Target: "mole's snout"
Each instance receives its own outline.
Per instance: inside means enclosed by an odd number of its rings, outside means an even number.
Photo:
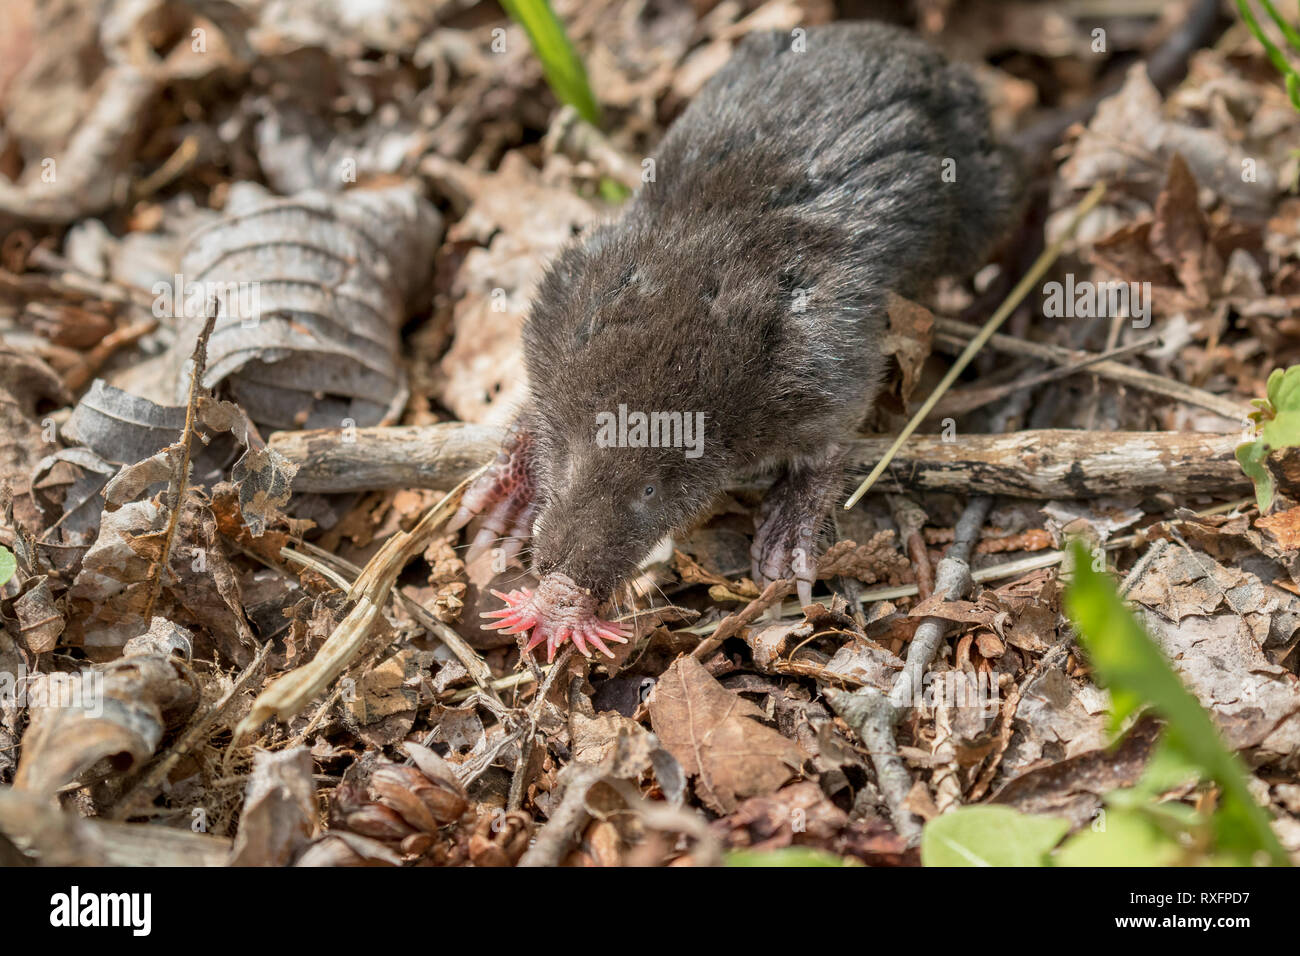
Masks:
[[[542,577],[536,590],[518,589],[507,594],[494,590],[493,594],[505,602],[507,607],[498,611],[483,612],[481,616],[496,619],[496,623],[482,625],[486,629],[501,630],[509,634],[532,633],[524,650],[529,650],[545,642],[547,647],[547,661],[552,661],[557,650],[567,640],[571,640],[583,656],[590,657],[589,644],[611,659],[615,656],[604,642],[626,643],[628,639],[623,624],[604,620],[597,613],[599,600],[590,590],[579,587],[573,579],[562,573],[554,572]]]

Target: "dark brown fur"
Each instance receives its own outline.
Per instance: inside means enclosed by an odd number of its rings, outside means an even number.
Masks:
[[[835,443],[853,434],[878,392],[883,362],[879,349],[887,290],[913,295],[939,274],[973,269],[1012,216],[1017,188],[1015,166],[989,136],[987,110],[972,78],[913,35],[874,23],[808,29],[805,52],[794,52],[789,33],[751,35],[669,131],[655,157],[656,180],[644,187],[617,221],[592,230],[558,257],[541,285],[524,332],[531,398],[521,421],[532,433],[538,509],[533,562],[539,574],[558,570],[594,593],[607,597],[663,536],[687,527],[731,481],[760,469],[780,469],[796,484],[811,470],[838,476]],[[597,447],[597,414],[616,411],[620,402],[633,410],[705,413],[704,455],[689,460],[680,448]],[[956,183],[943,181],[943,160],[955,160]]]

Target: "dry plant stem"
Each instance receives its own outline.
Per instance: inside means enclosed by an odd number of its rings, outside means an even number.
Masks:
[[[180,441],[182,453],[179,465],[173,468],[166,497],[169,516],[158,563],[151,569],[152,581],[148,600],[143,615],[146,626],[150,620],[166,574],[188,482],[197,413],[197,404],[202,391],[201,381],[206,364],[208,340],[213,330],[217,311],[214,304],[209,302],[203,328],[196,340],[191,360],[192,366],[185,421]]]
[[[85,272],[75,263],[63,256],[42,246],[37,246],[30,251],[28,263],[55,274],[56,281],[69,289],[90,297],[122,305],[135,305],[145,314],[152,316],[152,310],[155,297],[151,292],[141,287],[114,279],[103,279]]]
[[[1233,456],[1241,433],[1175,432],[1091,432],[1075,429],[1044,429],[1003,433],[963,435],[955,442],[938,435],[914,435],[889,468],[889,492],[943,491],[966,494],[1002,494],[1031,498],[1075,498],[1159,492],[1185,494],[1248,493],[1251,487]],[[293,482],[294,491],[329,493],[417,487],[447,489],[499,451],[503,431],[482,426],[447,423],[430,426],[357,429],[353,441],[344,441],[338,431],[282,432],[272,435],[268,445],[300,468]],[[879,460],[891,440],[868,438],[849,442],[850,462],[858,465]]]
[[[197,136],[191,135],[185,137],[179,146],[158,169],[145,178],[132,184],[132,201],[138,202],[151,196],[163,189],[187,171],[200,156],[200,142]]]
[[[851,509],[882,474],[907,439],[920,425],[993,334],[1010,316],[1059,256],[1065,245],[1073,235],[1084,216],[1100,201],[1105,191],[1105,183],[1097,183],[1077,206],[1064,232],[1044,250],[1001,305],[971,341],[935,389],[918,410],[871,472],[844,504],[845,511]]]
[[[729,616],[718,624],[710,637],[700,643],[692,652],[692,656],[699,661],[703,661],[716,650],[723,642],[736,634],[744,627],[752,623],[769,608],[779,605],[782,599],[794,591],[794,583],[792,579],[780,579],[770,583],[761,594],[740,611]]]
[[[528,771],[532,765],[532,755],[538,743],[538,715],[559,674],[567,672],[575,651],[573,644],[567,644],[553,665],[543,678],[542,673],[531,653],[522,651],[534,680],[541,679],[540,685],[526,712],[526,725],[521,738],[519,759],[512,777],[507,803],[507,811],[520,810],[526,788],[531,781]]]
[[[573,846],[591,818],[586,806],[586,797],[588,789],[605,776],[605,771],[599,766],[589,764],[573,763],[562,772],[565,785],[564,795],[546,823],[538,833],[532,845],[519,861],[519,867],[553,867],[561,864],[565,856]]]
[[[178,762],[204,740],[211,736],[218,722],[234,702],[249,686],[260,671],[274,643],[268,639],[259,649],[254,658],[214,705],[189,725],[169,748],[144,768],[138,778],[105,814],[108,818],[121,820],[134,815],[141,806],[152,798]]]
[[[411,532],[400,532],[389,539],[372,558],[355,581],[348,595],[352,607],[309,663],[283,675],[262,691],[236,729],[236,741],[254,733],[263,722],[272,717],[287,719],[296,714],[340,675],[360,650],[402,570],[410,560],[422,552],[456,508],[465,489],[477,473],[467,478],[428,511]]]
[[[498,693],[521,687],[536,681],[536,675],[530,671],[521,671],[504,677],[496,679],[491,682],[491,688]],[[477,695],[479,691],[469,688],[463,688],[449,694],[442,699],[450,703],[461,703]],[[546,665],[542,667],[543,673],[549,673],[551,669],[550,665]]]
[[[888,500],[893,518],[899,530],[901,540],[912,563],[917,582],[918,594],[923,601],[933,593],[934,575],[927,546],[921,533],[927,518],[924,511],[905,495],[889,495]]]
[[[116,351],[134,343],[157,329],[159,324],[156,318],[148,318],[115,330],[107,335],[84,356],[82,364],[65,376],[65,383],[70,391],[78,394],[88,385],[100,369]]]
[[[471,647],[450,627],[438,619],[402,589],[398,588],[395,593],[407,610],[424,627],[447,647],[466,669],[476,684],[491,694],[492,675],[490,669],[477,652]],[[355,578],[360,575],[361,569],[350,562],[331,554],[306,541],[301,546],[321,559],[332,563]],[[284,549],[281,553],[285,558],[301,560],[302,556]],[[352,585],[340,578],[343,590],[348,590]]]
[[[1210,392],[1109,359],[1089,363],[1087,370],[1090,374],[1211,411],[1231,421],[1241,421],[1252,410],[1248,404]],[[1006,335],[993,335],[987,344],[996,351],[1043,360],[1059,365],[1071,365],[1089,354],[1053,345],[1029,341]],[[963,347],[967,339],[979,332],[977,327],[952,319],[936,318],[936,344]]]
[[[858,735],[869,751],[876,771],[878,785],[899,834],[911,842],[919,839],[921,826],[904,805],[912,786],[912,778],[897,750],[895,728],[923,685],[923,678],[952,623],[940,618],[932,617],[922,620],[910,644],[904,668],[897,677],[888,696],[870,687],[852,693],[826,692],[831,705]],[[993,502],[990,497],[978,497],[969,502],[958,523],[954,539],[937,568],[935,590],[950,600],[959,600],[967,594],[972,583],[969,565],[970,556]]]
[[[986,387],[975,386],[953,392],[937,405],[931,415],[931,420],[949,416],[962,415],[1021,391],[1057,381],[1088,369],[1092,366],[1104,361],[1110,361],[1145,351],[1158,345],[1160,340],[1154,336],[1120,347],[1108,347],[1104,353],[1086,353],[1084,358],[1043,371],[1029,374],[1003,385]]]

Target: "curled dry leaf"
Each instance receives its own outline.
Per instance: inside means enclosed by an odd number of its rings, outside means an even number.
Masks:
[[[665,747],[696,782],[697,793],[708,806],[721,814],[733,812],[741,800],[773,791],[796,773],[806,755],[798,745],[754,719],[763,715],[761,709],[721,686],[693,657],[678,658],[657,683],[648,701],[653,729]]]
[[[166,730],[179,724],[192,713],[200,698],[196,681],[184,663],[167,654],[152,652],[128,655],[108,664],[73,673],[46,673],[31,678],[27,690],[31,719],[23,738],[23,748],[14,783],[15,788],[49,796],[73,780],[84,786],[136,768],[154,753]],[[155,619],[154,628],[170,628],[166,621]]]
[[[888,300],[888,331],[881,341],[880,349],[883,354],[895,356],[902,374],[900,390],[902,402],[906,406],[919,381],[924,364],[930,354],[934,317],[925,307],[902,297],[891,293]]]
[[[407,392],[399,357],[399,335],[407,304],[427,285],[433,249],[441,234],[441,216],[416,190],[406,185],[334,195],[310,192],[282,200],[246,183],[233,192],[224,218],[193,233],[182,256],[181,273],[187,288],[174,290],[172,307],[184,325],[173,352],[178,365],[191,354],[211,293],[218,301],[218,318],[210,340],[203,386],[215,389],[220,383],[259,426],[277,428],[367,426],[395,420],[407,400]],[[178,399],[186,385],[178,381]]]
[[[253,768],[245,792],[245,799],[230,864],[234,866],[283,866],[292,863],[296,855],[309,843],[317,828],[317,811],[311,754],[306,747],[301,746],[278,752],[258,751],[254,756]]]

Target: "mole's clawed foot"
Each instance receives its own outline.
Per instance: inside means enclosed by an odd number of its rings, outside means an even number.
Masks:
[[[835,452],[823,463],[791,467],[770,489],[756,517],[756,531],[751,551],[754,582],[762,589],[775,580],[793,577],[801,605],[812,604],[812,588],[815,580],[819,541],[833,497],[840,487],[842,474],[841,457]]]
[[[508,561],[520,552],[525,538],[530,535],[536,509],[532,460],[532,437],[526,427],[516,425],[512,430],[495,463],[466,489],[459,509],[446,525],[449,532],[458,530],[480,514],[484,521],[468,550],[465,559],[467,564],[500,541],[504,561]]]

